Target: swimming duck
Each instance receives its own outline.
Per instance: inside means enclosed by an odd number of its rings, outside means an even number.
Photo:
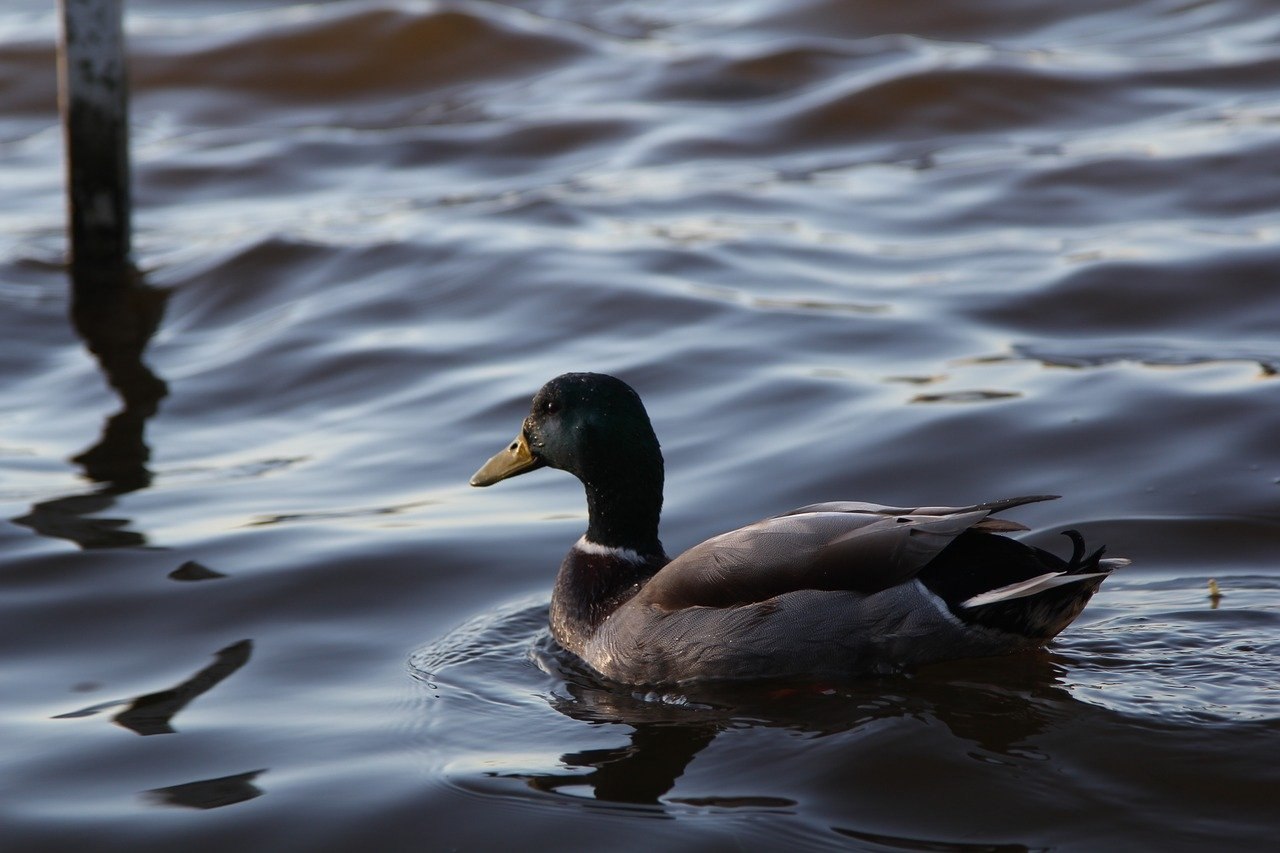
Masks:
[[[961,507],[892,507],[862,502],[815,503],[708,539],[670,560],[657,534],[663,497],[663,461],[658,441],[639,395],[623,381],[604,374],[570,373],[551,380],[537,392],[517,438],[475,472],[470,485],[483,487],[546,466],[573,473],[585,486],[589,526],[561,563],[549,611],[554,639],[604,677],[624,684],[659,686],[713,680],[842,678],[943,660],[1004,654],[1045,644],[1072,622],[1108,574],[1128,560],[1102,559],[1102,548],[1088,555],[1079,532],[1066,531],[1074,546],[1069,561],[1001,535],[1028,528],[992,515],[1004,510],[1057,496],[1026,496]]]

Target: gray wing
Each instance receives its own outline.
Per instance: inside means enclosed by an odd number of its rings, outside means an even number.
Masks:
[[[1051,499],[1056,496],[1029,496],[963,507],[889,507],[859,502],[839,502],[810,505],[709,539],[678,556],[654,576],[641,593],[642,600],[668,610],[694,606],[724,607],[763,601],[778,595],[802,589],[876,592],[910,580],[959,534],[969,529],[995,533],[1026,529],[1016,523],[988,518],[992,513],[1024,504]]]

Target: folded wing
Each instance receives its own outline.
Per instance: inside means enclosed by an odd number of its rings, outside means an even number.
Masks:
[[[1029,496],[963,507],[889,507],[859,502],[839,502],[810,505],[709,539],[674,559],[646,585],[641,595],[646,602],[668,610],[695,606],[726,607],[762,601],[784,593],[804,589],[876,592],[912,579],[963,531],[1003,532],[1025,529],[1015,523],[989,518],[995,512],[1029,503],[1048,500],[1054,496]]]

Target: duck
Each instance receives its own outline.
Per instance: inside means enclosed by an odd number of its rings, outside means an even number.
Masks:
[[[1106,577],[1129,560],[1103,558],[1103,547],[1089,553],[1079,532],[1066,530],[1074,551],[1066,559],[1006,536],[1029,528],[994,515],[1016,507],[1056,498],[1053,494],[1017,497],[965,506],[896,507],[849,500],[810,504],[709,538],[671,560],[658,537],[665,471],[659,442],[639,394],[620,378],[598,373],[568,373],[550,380],[535,395],[517,437],[475,472],[469,484],[482,488],[547,466],[573,474],[586,490],[587,530],[561,561],[548,612],[554,642],[608,681],[635,686],[668,687],[709,682],[775,680],[817,682],[895,672],[947,660],[1003,655],[1044,646],[1075,620]]]

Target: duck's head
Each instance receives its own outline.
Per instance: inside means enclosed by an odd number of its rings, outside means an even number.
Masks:
[[[534,396],[529,413],[515,439],[480,468],[469,481],[472,486],[483,487],[546,466],[570,472],[585,484],[589,493],[619,489],[652,488],[656,482],[659,504],[662,484],[662,459],[659,444],[645,409],[637,393],[627,383],[606,374],[569,373],[549,381]]]

